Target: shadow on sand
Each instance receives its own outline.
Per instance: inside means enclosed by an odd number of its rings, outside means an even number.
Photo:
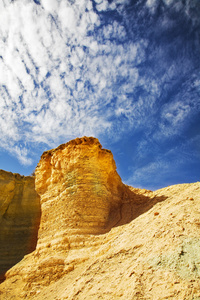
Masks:
[[[123,196],[123,200],[121,204],[117,210],[116,209],[112,211],[111,212],[109,218],[110,222],[109,223],[109,230],[113,227],[115,227],[127,224],[135,219],[149,210],[156,204],[159,202],[163,202],[168,198],[165,196],[155,196],[153,192],[145,190],[137,189],[135,189],[131,187],[125,185]]]

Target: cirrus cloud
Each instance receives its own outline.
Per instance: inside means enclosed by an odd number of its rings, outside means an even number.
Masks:
[[[114,140],[120,139],[124,133],[147,129],[148,133],[157,142],[179,134],[184,131],[189,121],[199,113],[199,54],[198,49],[200,45],[199,36],[195,28],[199,28],[198,19],[194,9],[194,2],[199,10],[198,2],[186,0],[185,4],[181,1],[166,0],[161,2],[156,0],[139,1],[87,1],[43,0],[39,1],[23,0],[7,1],[1,2],[0,13],[0,130],[1,148],[16,156],[23,165],[32,165],[36,146],[52,147],[76,136],[89,135],[101,136]]]

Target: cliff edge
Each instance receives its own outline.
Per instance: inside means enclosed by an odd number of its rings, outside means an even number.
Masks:
[[[18,263],[5,273],[6,279],[0,286],[0,296],[1,300],[16,299],[51,300],[114,299],[151,299],[155,300],[166,299],[180,299],[196,300],[200,298],[200,221],[200,183],[178,185],[165,188],[154,192],[143,189],[136,189],[123,184],[116,170],[116,166],[111,152],[102,148],[98,139],[84,137],[76,139],[44,153],[36,169],[35,188],[40,197],[41,215],[36,247],[34,251],[26,256]]]

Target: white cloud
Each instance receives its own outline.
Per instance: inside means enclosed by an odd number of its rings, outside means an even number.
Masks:
[[[153,158],[151,162],[147,163],[141,167],[138,167],[137,170],[134,170],[132,175],[129,178],[126,183],[127,184],[136,187],[141,188],[145,187],[151,190],[154,190],[160,188],[165,187],[169,184],[171,184],[172,177],[174,177],[170,174],[177,169],[176,168],[182,165],[184,161],[177,162],[175,161],[173,155],[171,158],[170,155],[166,155],[165,157],[157,157],[155,161]],[[171,159],[169,162],[169,156]]]
[[[60,19],[62,24],[62,28],[70,30],[72,33],[75,30],[76,26],[76,22],[75,13],[72,7],[65,5],[63,1],[60,7],[59,15],[59,19]]]
[[[106,1],[103,1],[99,3],[96,7],[98,11],[103,11],[107,10],[107,9],[109,5],[110,4]]]
[[[45,10],[47,10],[47,11],[52,13],[53,12],[58,8],[58,3],[60,2],[53,0],[41,0],[41,3]]]
[[[173,0],[164,0],[164,3],[168,5],[170,5],[175,1]]]
[[[114,138],[112,132],[118,124],[120,115],[124,115],[127,119],[125,126],[121,121],[118,135],[126,129],[140,126],[146,117],[152,113],[155,104],[161,92],[159,81],[142,70],[140,65],[145,64],[146,56],[146,51],[150,44],[147,38],[139,38],[132,41],[128,39],[126,23],[113,20],[105,24],[94,9],[91,1],[42,0],[40,6],[29,0],[17,0],[0,6],[0,132],[1,146],[17,156],[20,162],[30,164],[29,151],[34,143],[45,143],[49,146],[79,135],[99,135],[105,132]],[[188,104],[183,105],[181,103],[162,108],[162,122],[167,121],[174,126],[190,114]],[[96,1],[96,7],[100,12],[117,8],[123,18],[123,5],[130,2],[119,0],[110,4],[106,1]],[[173,66],[169,66],[162,78],[163,81],[174,76],[175,71]],[[156,1],[148,0],[147,5],[151,8],[155,7]],[[142,89],[143,95],[134,96],[135,89]],[[18,147],[19,142],[24,146]],[[161,121],[160,127],[164,126]],[[132,98],[128,95],[133,94]]]
[[[22,165],[28,166],[32,165],[33,162],[32,159],[31,159],[27,157],[28,153],[27,149],[25,148],[23,148],[16,146],[12,148],[11,153],[12,155],[16,156],[18,160],[19,160]]]
[[[157,4],[157,0],[147,0],[146,5],[151,8],[155,6]]]
[[[163,106],[161,113],[161,119],[154,136],[157,139],[163,138],[167,138],[170,136],[174,136],[181,133],[187,125],[188,123],[188,119],[190,119],[191,115],[195,114],[195,110],[192,104],[192,106],[191,107],[190,101],[184,101],[178,100],[167,104]]]
[[[15,125],[17,120],[17,116],[9,109],[7,109],[7,105],[6,104],[6,108],[3,109],[2,110],[0,116],[0,127],[1,141],[3,141],[6,145],[6,141],[9,140],[11,140],[11,145],[13,145],[15,141],[18,141],[19,137],[19,131],[17,127]],[[6,110],[6,114],[2,113]]]
[[[154,0],[147,0],[146,4],[149,9],[151,12],[152,13],[154,13],[158,5],[158,2],[160,1]]]
[[[174,126],[178,126],[180,123],[184,121],[186,117],[190,114],[190,106],[188,105],[186,105],[180,102],[178,102],[170,105],[165,109],[163,113],[163,117]]]

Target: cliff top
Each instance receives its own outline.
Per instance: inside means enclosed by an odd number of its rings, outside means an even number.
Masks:
[[[55,152],[59,150],[63,150],[65,148],[69,146],[86,145],[91,146],[95,146],[99,147],[102,151],[105,151],[111,153],[111,151],[106,149],[103,149],[102,146],[97,138],[93,137],[89,137],[83,136],[85,137],[77,138],[73,139],[66,143],[62,144],[57,147],[44,152],[41,157],[41,159],[44,159],[45,157],[50,155],[50,156]]]

